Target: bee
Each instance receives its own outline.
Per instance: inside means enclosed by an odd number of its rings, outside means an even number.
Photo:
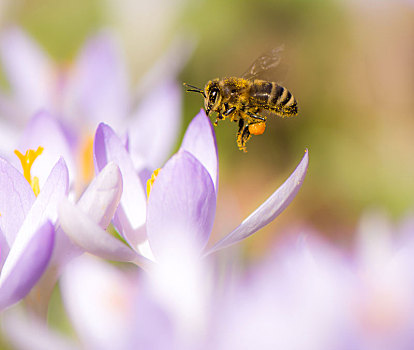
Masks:
[[[281,58],[280,54],[283,48],[275,48],[259,57],[255,60],[246,72],[240,77],[218,78],[208,81],[203,89],[184,83],[184,85],[188,87],[187,92],[196,92],[203,95],[205,109],[208,116],[215,111],[217,115],[214,125],[217,126],[219,121],[228,118],[232,121],[238,123],[237,144],[240,150],[247,152],[246,144],[252,135],[260,135],[264,133],[266,126],[267,116],[272,114],[283,117],[288,117],[298,115],[298,109],[297,102],[293,95],[284,87],[275,82],[257,79],[261,74],[275,67],[279,64]]]

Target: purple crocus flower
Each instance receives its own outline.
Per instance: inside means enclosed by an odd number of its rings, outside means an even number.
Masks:
[[[140,179],[135,170],[130,156],[122,141],[109,126],[102,124],[98,127],[95,139],[95,159],[98,170],[112,160],[118,165],[122,174],[124,191],[114,221],[115,226],[126,241],[126,245],[93,224],[83,213],[67,203],[62,203],[60,214],[60,218],[63,229],[74,241],[88,251],[105,258],[123,261],[132,261],[142,266],[154,259],[160,261],[167,259],[171,252],[169,247],[177,245],[173,242],[187,242],[196,248],[199,255],[206,255],[236,243],[251,235],[277,217],[289,204],[300,188],[306,173],[308,162],[307,152],[296,169],[284,184],[277,190],[254,212],[237,227],[209,249],[205,249],[210,235],[215,215],[218,175],[218,163],[215,137],[211,122],[202,110],[189,125],[179,152],[172,157],[161,170],[147,199]],[[148,248],[148,242],[150,250],[147,254],[143,253],[143,247]]]
[[[60,159],[54,166],[39,193],[37,198],[27,179],[7,161],[0,158],[0,269],[0,310],[15,303],[26,296],[42,275],[46,268],[51,257],[54,245],[55,231],[54,224],[57,219],[57,206],[61,199],[68,193],[68,171],[64,160]]]
[[[179,68],[172,69],[175,73],[160,81],[140,96],[139,104],[129,86],[127,70],[122,52],[109,32],[101,32],[89,38],[72,64],[64,68],[52,61],[45,51],[19,28],[14,27],[3,31],[0,35],[0,59],[11,88],[11,93],[0,91],[0,135],[4,142],[0,146],[0,153],[9,143],[14,149],[13,138],[9,135],[18,135],[18,129],[25,125],[27,120],[41,109],[48,109],[59,121],[70,141],[72,156],[75,160],[89,150],[93,132],[99,122],[109,123],[120,133],[124,133],[127,129],[131,129],[128,143],[136,156],[134,161],[140,162],[140,158],[145,157],[147,163],[159,166],[164,162],[174,144],[180,128],[181,105],[179,96],[181,89],[175,81],[175,75]],[[93,175],[89,174],[87,181]],[[145,145],[146,151],[141,150]]]

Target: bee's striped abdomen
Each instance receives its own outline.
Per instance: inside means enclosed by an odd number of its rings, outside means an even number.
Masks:
[[[250,92],[253,101],[252,105],[262,106],[261,107],[281,116],[293,116],[297,114],[298,110],[297,103],[295,99],[291,93],[285,88],[278,84],[273,82],[269,82],[262,80],[254,80]]]
[[[273,82],[273,86],[270,98],[269,99],[269,109],[278,114],[282,116],[293,116],[297,114],[298,110],[297,103],[293,95],[285,88]]]

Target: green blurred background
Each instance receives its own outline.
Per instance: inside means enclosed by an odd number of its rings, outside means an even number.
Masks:
[[[259,235],[247,240],[248,251],[253,255],[282,233],[309,227],[342,244],[349,244],[364,210],[375,208],[385,209],[396,221],[411,212],[414,202],[413,115],[414,69],[414,3],[407,1],[273,1],[195,1],[71,0],[43,0],[11,1],[0,0],[0,26],[4,28],[11,24],[21,25],[60,63],[70,62],[87,37],[102,27],[113,29],[123,42],[133,82],[137,82],[178,35],[196,41],[195,51],[179,76],[179,80],[202,87],[211,78],[241,75],[257,56],[273,47],[284,45],[283,65],[289,68],[282,80],[299,102],[300,116],[291,119],[269,118],[265,134],[251,138],[248,144],[248,154],[238,151],[235,140],[237,126],[226,121],[216,129],[220,161],[220,185],[215,233],[218,237],[235,226],[275,190],[287,177],[302,157],[305,148],[309,148],[310,166],[303,187],[289,208]],[[200,95],[183,93],[184,128],[203,104]]]

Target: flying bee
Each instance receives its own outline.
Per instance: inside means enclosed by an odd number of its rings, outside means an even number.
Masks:
[[[298,110],[297,101],[287,89],[277,83],[259,79],[256,78],[263,73],[277,66],[280,61],[280,53],[283,48],[276,48],[257,58],[242,77],[217,78],[208,82],[203,89],[184,83],[184,85],[188,87],[187,92],[196,92],[203,95],[205,109],[208,116],[213,112],[217,112],[217,116],[214,125],[217,126],[219,120],[230,118],[231,121],[238,122],[237,144],[239,149],[247,153],[246,146],[246,142],[250,139],[251,135],[260,135],[264,133],[266,126],[267,116],[272,114],[284,117],[294,116],[298,114]]]

